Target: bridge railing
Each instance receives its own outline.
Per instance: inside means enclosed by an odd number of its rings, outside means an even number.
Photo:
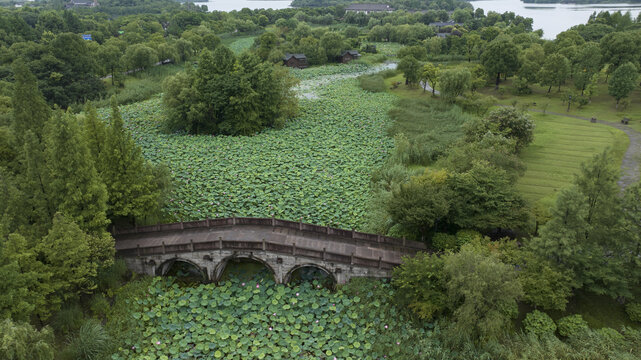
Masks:
[[[268,226],[292,229],[304,232],[322,235],[328,235],[340,237],[347,241],[352,240],[356,240],[368,243],[374,246],[389,246],[401,248],[408,250],[418,251],[427,249],[426,245],[420,242],[374,234],[360,232],[353,230],[340,229],[327,226],[322,226],[280,219],[270,218],[231,217],[233,218],[224,218],[208,219],[195,221],[145,226],[129,228],[113,228],[111,232],[115,235],[140,234],[157,232],[178,231],[188,229],[211,228],[243,225],[264,226]]]
[[[156,255],[173,254],[180,254],[188,252],[203,251],[241,250],[246,251],[266,251],[272,253],[308,258],[349,265],[389,270],[398,265],[399,263],[382,260],[381,256],[377,259],[367,258],[357,256],[353,253],[349,255],[342,254],[329,251],[296,246],[296,244],[291,245],[266,241],[249,241],[227,240],[219,239],[219,240],[204,242],[177,244],[145,246],[139,246],[136,248],[118,250],[117,255],[121,257],[140,257]]]

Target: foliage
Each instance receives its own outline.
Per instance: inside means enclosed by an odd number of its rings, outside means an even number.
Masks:
[[[69,338],[68,348],[67,351],[72,354],[74,359],[81,360],[97,360],[104,359],[110,348],[110,338],[100,322],[94,319],[88,319],[81,327],[76,335]]]
[[[189,288],[181,288],[167,280],[156,278],[149,287],[145,296],[137,299],[131,308],[133,318],[137,319],[146,330],[142,337],[126,339],[113,359],[122,359],[143,356],[173,356],[227,358],[325,357],[372,359],[386,356],[410,359],[417,358],[420,348],[407,336],[413,333],[425,337],[426,333],[407,328],[408,317],[386,304],[385,299],[375,297],[374,289],[347,295],[340,289],[333,293],[309,283],[293,286],[276,285],[271,279],[257,279],[243,281],[235,279],[216,286],[212,284]],[[389,285],[377,283],[385,293],[390,292]]]
[[[557,310],[564,311],[569,298],[572,293],[572,276],[564,272],[547,259],[542,258],[528,249],[520,247],[514,242],[507,242],[503,250],[504,262],[512,264],[519,269],[518,274],[518,278],[523,288],[524,292],[523,300],[531,304],[536,307],[540,307],[546,310]]]
[[[535,125],[528,115],[520,112],[514,107],[503,107],[492,111],[484,118],[467,124],[464,129],[467,141],[478,141],[489,133],[498,135],[502,135],[509,139],[514,139],[516,142],[516,148],[517,152],[521,150],[533,141],[533,134]]]
[[[519,69],[518,48],[508,36],[499,36],[490,42],[487,46],[481,57],[481,60],[490,78],[496,78],[496,88],[498,88],[500,80],[500,75],[514,72]]]
[[[163,99],[167,111],[166,126],[170,131],[184,131],[195,134],[252,135],[267,127],[282,127],[286,119],[295,115],[297,106],[296,98],[290,89],[295,83],[285,70],[276,67],[269,63],[263,62],[255,55],[246,55],[238,58],[226,47],[220,46],[214,52],[204,51],[201,55],[198,68],[169,78],[164,82],[165,92]]]
[[[413,233],[417,233],[423,235],[445,218],[449,211],[450,207],[449,199],[451,195],[446,183],[447,175],[443,176],[443,173],[432,173],[426,172],[424,176],[412,178],[408,183],[401,184],[399,189],[394,191],[391,199],[387,204],[386,210],[390,215],[392,221]]]
[[[363,75],[359,76],[360,87],[364,90],[372,92],[382,92],[386,90],[386,86],[384,82],[384,78],[378,74],[373,74],[369,75]]]
[[[459,96],[469,89],[471,82],[471,74],[469,70],[465,69],[447,69],[440,72],[439,77],[441,96],[447,101],[452,102]]]
[[[142,155],[141,149],[136,144],[124,126],[118,107],[112,98],[112,112],[108,128],[104,132],[104,139],[98,150],[93,151],[96,164],[101,178],[105,184],[108,196],[107,203],[107,213],[110,219],[126,218],[133,222],[142,219],[146,216],[157,213],[162,205],[161,197],[163,190],[156,180],[154,170],[150,164],[146,162]],[[86,120],[95,123],[101,122],[94,111],[90,110]],[[101,138],[99,133],[96,138]]]
[[[414,312],[422,319],[432,319],[442,313],[446,308],[445,280],[443,271],[444,259],[436,254],[420,253],[415,256],[410,258],[405,258],[402,264],[394,269],[392,280],[392,285],[396,288],[395,299],[402,307],[406,306]]]
[[[579,313],[574,315],[570,315],[557,320],[558,331],[561,336],[568,337],[575,336],[588,329],[588,325]]]
[[[85,320],[83,312],[80,306],[76,304],[71,304],[65,306],[61,309],[54,315],[53,320],[51,324],[56,333],[63,335],[68,335],[75,332],[79,330]]]
[[[89,309],[93,315],[95,317],[99,319],[104,319],[108,310],[110,306],[109,301],[104,295],[98,293],[91,297],[89,304]]]
[[[636,86],[639,75],[637,68],[634,64],[629,62],[621,65],[613,72],[608,82],[608,93],[615,98],[618,105],[621,100],[627,97]]]
[[[462,229],[458,231],[455,233],[457,244],[459,247],[472,242],[478,240],[482,238],[482,236],[478,231],[466,229]]]
[[[159,132],[162,121],[158,99],[121,108],[123,120],[146,157],[154,163],[166,162],[172,174],[174,191],[166,208],[167,213],[175,219],[199,219],[230,216],[276,217],[319,224],[331,224],[349,228],[363,226],[368,197],[369,170],[382,163],[391,148],[391,140],[385,135],[389,122],[386,112],[392,107],[392,95],[361,92],[356,86],[356,80],[346,80],[315,90],[320,98],[315,100],[302,100],[301,115],[279,131],[268,130],[251,137],[234,138],[221,136],[191,136],[179,134],[167,135]],[[353,98],[354,92],[358,92],[358,99]]]
[[[431,163],[446,152],[451,145],[462,136],[462,125],[472,119],[471,115],[465,113],[458,106],[442,105],[422,99],[401,99],[396,107],[388,113],[394,122],[389,129],[390,135],[405,134],[409,141],[408,158],[409,164],[417,164],[426,165]]]
[[[557,327],[553,320],[550,316],[543,312],[535,310],[526,315],[523,325],[526,332],[534,334],[539,337],[547,335],[551,335],[555,332]]]
[[[570,62],[566,57],[560,54],[552,54],[547,57],[538,75],[539,81],[542,86],[549,86],[548,93],[553,86],[558,86],[560,91],[560,86],[563,85],[566,80],[570,75]]]
[[[631,321],[641,322],[641,303],[631,302],[626,305],[626,311]]]
[[[435,233],[431,240],[432,246],[438,250],[445,251],[450,250],[454,250],[458,249],[458,240],[456,236],[451,234],[443,233]]]
[[[474,161],[468,171],[460,173],[454,173],[448,179],[448,186],[454,195],[451,199],[451,210],[448,216],[449,222],[463,228],[476,229],[481,231],[496,228],[525,229],[527,225],[529,216],[526,204],[512,183],[510,175],[504,170],[496,167],[485,161]]]
[[[55,352],[54,345],[54,335],[50,328],[46,327],[40,330],[36,329],[28,323],[15,323],[8,319],[4,319],[0,324],[0,358],[8,360],[53,360]]]
[[[423,85],[429,84],[432,89],[432,95],[434,95],[436,86],[439,80],[439,75],[441,71],[438,65],[432,64],[434,63],[429,63],[424,64],[420,76],[420,80],[425,84]],[[424,85],[424,91],[426,88]]]
[[[485,341],[499,338],[511,326],[511,318],[515,318],[518,312],[517,301],[522,294],[521,286],[516,278],[516,274],[510,266],[500,262],[495,255],[482,252],[478,246],[469,244],[463,246],[458,253],[448,256],[445,260],[444,270],[447,277],[446,285],[448,297],[448,303],[453,312],[452,323],[452,331]]]
[[[417,59],[410,55],[408,55],[400,60],[398,64],[397,69],[403,73],[406,80],[406,85],[413,85],[418,84],[421,74],[421,64]]]

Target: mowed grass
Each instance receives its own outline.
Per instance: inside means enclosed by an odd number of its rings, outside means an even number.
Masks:
[[[525,174],[517,183],[517,188],[521,191],[525,198],[534,204],[538,203],[546,208],[552,204],[559,190],[570,185],[574,179],[574,175],[578,174],[582,163],[589,160],[596,154],[610,147],[619,165],[629,144],[628,136],[620,130],[601,124],[595,124],[587,121],[546,114],[530,113],[536,124],[534,141],[522,152],[521,157],[527,167]]]

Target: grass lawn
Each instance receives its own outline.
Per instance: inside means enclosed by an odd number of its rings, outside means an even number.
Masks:
[[[602,124],[594,124],[587,121],[546,114],[530,113],[536,124],[534,142],[524,150],[521,156],[527,167],[525,174],[517,183],[517,187],[530,202],[542,204],[544,209],[552,205],[557,192],[572,183],[575,174],[579,172],[581,163],[608,147],[612,148],[619,164],[629,143],[628,137],[620,130],[612,128]]]
[[[501,95],[491,87],[485,88],[481,92],[488,95],[492,95],[498,98],[500,104],[512,104],[516,102],[517,106],[521,106],[553,112],[564,113],[586,117],[595,117],[600,120],[615,122],[619,122],[624,116],[632,119],[629,126],[641,132],[641,101],[641,89],[637,88],[629,95],[629,105],[624,109],[621,105],[617,110],[614,98],[608,95],[608,86],[605,80],[605,75],[602,74],[596,93],[592,98],[591,103],[579,109],[577,104],[572,104],[569,112],[566,112],[567,108],[567,103],[562,100],[563,95],[568,91],[575,91],[575,93],[581,93],[576,91],[570,82],[565,86],[561,86],[561,92],[559,93],[557,88],[553,88],[549,95],[547,92],[547,87],[542,87],[538,85],[531,85],[533,91],[532,95],[518,96],[512,94],[512,79],[502,82],[500,86],[506,89],[504,95]]]

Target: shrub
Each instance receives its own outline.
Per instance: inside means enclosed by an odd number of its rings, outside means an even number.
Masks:
[[[84,320],[84,315],[79,305],[74,304],[61,309],[55,316],[52,325],[55,331],[60,334],[66,335],[77,330],[81,327]]]
[[[641,303],[628,303],[626,306],[626,311],[631,321],[641,322]]]
[[[459,230],[456,234],[457,244],[459,247],[463,245],[471,242],[477,239],[483,238],[482,237],[482,235],[478,231],[466,229],[461,229],[463,230]]]
[[[104,319],[109,309],[110,305],[107,299],[101,294],[95,294],[91,299],[89,303],[89,307],[91,311],[94,316],[100,319]]]
[[[84,323],[75,337],[69,338],[69,342],[66,351],[68,355],[73,355],[73,358],[77,360],[89,360],[104,359],[110,347],[110,338],[100,322],[94,319],[89,319]]]
[[[119,288],[124,281],[128,280],[130,273],[124,260],[120,259],[116,259],[111,266],[102,270],[98,273],[97,280],[98,289],[101,291],[106,293],[110,296],[112,296],[112,292]]]
[[[361,75],[359,78],[360,87],[364,90],[372,92],[385,92],[386,88],[383,77],[378,74],[371,74],[367,75]]]
[[[385,79],[387,79],[395,76],[398,75],[399,71],[395,69],[386,69],[388,70],[384,70],[378,73],[378,75],[382,76]]]
[[[529,86],[527,79],[519,77],[516,77],[514,81],[514,90],[516,95],[528,95],[532,93],[532,89]]]
[[[543,312],[535,310],[526,315],[526,317],[523,323],[526,332],[534,334],[539,337],[545,335],[552,334],[556,331],[557,327],[553,320],[550,316]]]
[[[582,318],[583,317],[579,314],[567,316],[562,318],[557,321],[558,331],[561,336],[568,337],[580,334],[582,332],[588,329],[588,325],[586,321]]]
[[[10,319],[6,319],[0,323],[0,359],[7,360],[54,360],[54,335],[50,328],[46,327],[38,331],[34,327],[27,323],[15,323]]]
[[[457,236],[445,233],[436,233],[432,239],[432,245],[437,249],[442,251],[459,249],[458,248]]]

